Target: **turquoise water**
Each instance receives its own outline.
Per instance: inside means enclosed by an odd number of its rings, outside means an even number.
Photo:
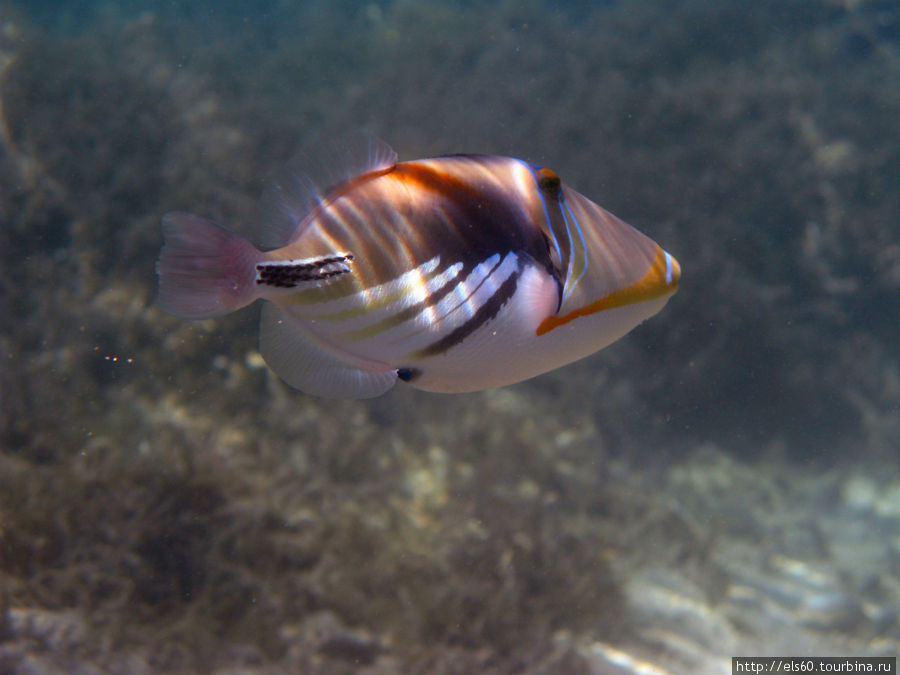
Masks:
[[[0,532],[0,663],[13,669],[211,670],[242,666],[254,671],[353,672],[362,665],[384,672],[604,672],[612,647],[671,672],[717,671],[730,653],[896,653],[900,500],[900,301],[900,13],[891,2],[646,2],[593,3],[372,2],[256,3],[5,3],[0,6]],[[303,145],[360,130],[383,137],[405,160],[457,151],[513,155],[556,170],[563,180],[659,241],[682,264],[682,289],[661,313],[598,355],[521,384],[473,395],[431,395],[401,387],[372,401],[323,402],[289,390],[260,363],[255,308],[211,322],[189,323],[166,316],[153,305],[161,214],[177,209],[203,213],[252,237],[258,198],[268,179]]]

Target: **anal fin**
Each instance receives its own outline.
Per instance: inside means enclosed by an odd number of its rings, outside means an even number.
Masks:
[[[260,350],[267,363],[286,383],[306,393],[326,398],[343,399],[358,399],[379,396],[395,385],[398,376],[396,370],[368,371],[343,361],[313,342],[290,315],[273,303],[265,302],[262,309],[260,340]]]

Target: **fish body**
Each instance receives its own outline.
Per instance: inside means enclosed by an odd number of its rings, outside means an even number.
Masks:
[[[268,363],[287,383],[309,393],[332,398],[360,398],[380,395],[401,379],[421,389],[442,392],[474,391],[518,382],[579,359],[613,342],[660,309],[677,289],[681,271],[676,260],[650,239],[561,182],[554,172],[511,157],[458,155],[398,163],[391,148],[369,137],[333,153],[335,162],[315,175],[294,169],[267,196],[270,223],[267,239],[275,248],[264,252],[215,223],[191,214],[175,213],[164,216],[165,243],[157,267],[160,278],[159,304],[168,313],[187,318],[217,317],[263,298],[261,352]]]

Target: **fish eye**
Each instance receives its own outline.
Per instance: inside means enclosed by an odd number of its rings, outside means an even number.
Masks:
[[[553,170],[546,168],[542,168],[537,171],[537,180],[539,188],[543,191],[551,193],[555,193],[559,190],[561,183],[559,176]]]

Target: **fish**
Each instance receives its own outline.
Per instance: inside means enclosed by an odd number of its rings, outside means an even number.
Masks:
[[[662,309],[680,285],[680,263],[654,241],[562,182],[555,171],[514,157],[461,154],[400,162],[397,153],[380,139],[362,134],[320,145],[318,152],[299,155],[263,194],[258,247],[236,233],[204,217],[185,212],[168,212],[162,219],[164,241],[156,267],[159,280],[157,304],[167,314],[191,320],[216,318],[261,300],[260,351],[268,366],[290,386],[315,396],[340,399],[371,398],[386,393],[399,380],[424,391],[456,393],[477,391],[514,384],[576,361],[607,346]]]

